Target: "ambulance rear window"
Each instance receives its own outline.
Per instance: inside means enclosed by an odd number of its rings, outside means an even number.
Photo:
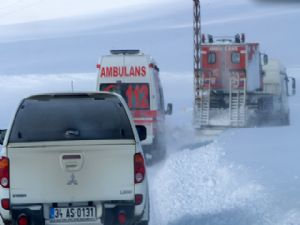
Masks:
[[[150,108],[149,88],[149,84],[145,83],[106,83],[104,84],[100,84],[100,91],[104,91],[115,92],[121,95],[125,100],[131,110],[149,110]]]

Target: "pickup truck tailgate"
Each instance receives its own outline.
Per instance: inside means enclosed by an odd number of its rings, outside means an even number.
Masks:
[[[8,154],[10,161],[10,190],[11,204],[41,203],[68,202],[119,200],[134,200],[134,163],[135,145],[133,140],[116,140],[114,141],[78,141],[68,142],[46,143],[42,145],[21,146],[21,142],[8,147]]]

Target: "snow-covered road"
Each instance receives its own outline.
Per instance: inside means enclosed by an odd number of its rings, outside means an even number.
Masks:
[[[204,147],[194,148],[195,144],[189,146],[188,143],[195,143],[205,141],[205,137],[196,135],[191,127],[191,109],[189,105],[192,94],[190,90],[191,82],[187,81],[186,76],[169,77],[163,76],[164,85],[168,91],[167,96],[171,96],[176,108],[173,117],[169,119],[170,133],[169,157],[159,166],[150,169],[151,176],[152,202],[152,224],[192,225],[203,224],[225,225],[232,224],[248,225],[253,224],[275,225],[284,224],[300,224],[300,166],[299,162],[300,154],[298,148],[300,144],[299,134],[300,122],[299,114],[300,110],[299,95],[290,98],[291,120],[291,125],[287,127],[280,127],[233,129],[226,130],[211,143]],[[290,74],[299,74],[299,70],[290,70]],[[179,94],[174,90],[182,90]]]
[[[172,102],[174,106],[174,114],[168,118],[168,156],[164,162],[154,165],[148,170],[151,190],[151,225],[196,225],[200,224],[227,225],[235,224],[242,225],[296,225],[300,224],[300,165],[298,161],[300,154],[298,147],[300,143],[300,138],[297,138],[300,126],[300,120],[298,116],[300,112],[300,95],[291,98],[291,127],[235,129],[225,131],[210,144],[200,147],[188,147],[195,143],[204,141],[204,137],[196,135],[191,127],[192,103],[192,76],[188,74],[180,74],[162,73],[162,80],[165,91],[166,102]],[[38,75],[0,75],[0,128],[6,128],[13,113],[20,99],[31,94],[43,92],[70,91],[72,81],[76,91],[90,91],[95,90],[95,74],[68,74]]]

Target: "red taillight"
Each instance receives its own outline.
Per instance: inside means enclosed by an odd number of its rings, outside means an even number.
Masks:
[[[0,185],[4,188],[9,188],[9,159],[7,157],[3,157],[1,158],[0,159]]]
[[[135,197],[135,205],[140,205],[142,203],[143,199],[143,195],[141,194],[136,194]]]
[[[135,178],[135,182],[136,184],[139,183],[143,182],[145,175],[145,166],[144,159],[141,153],[136,153],[134,157],[134,164]]]
[[[125,224],[127,219],[126,216],[125,212],[121,211],[122,212],[119,212],[118,216],[118,220],[119,224]]]
[[[8,210],[10,209],[10,203],[9,199],[1,199],[1,205],[3,209]]]
[[[18,225],[28,225],[28,217],[24,214],[23,214],[19,216],[18,221],[17,220]]]
[[[100,64],[96,64],[96,68],[99,69],[101,68],[101,65]]]

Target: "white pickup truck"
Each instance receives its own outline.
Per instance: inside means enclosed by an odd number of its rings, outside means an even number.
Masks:
[[[95,93],[72,93],[35,95],[25,99],[21,102],[13,121],[4,138],[0,139],[2,150],[0,154],[0,197],[1,201],[0,214],[5,224],[20,225],[66,225],[70,224],[91,225],[113,225],[122,224],[147,225],[149,220],[149,197],[144,156],[139,142],[147,136],[145,128],[134,125],[130,112],[124,100],[119,95],[105,92]]]

